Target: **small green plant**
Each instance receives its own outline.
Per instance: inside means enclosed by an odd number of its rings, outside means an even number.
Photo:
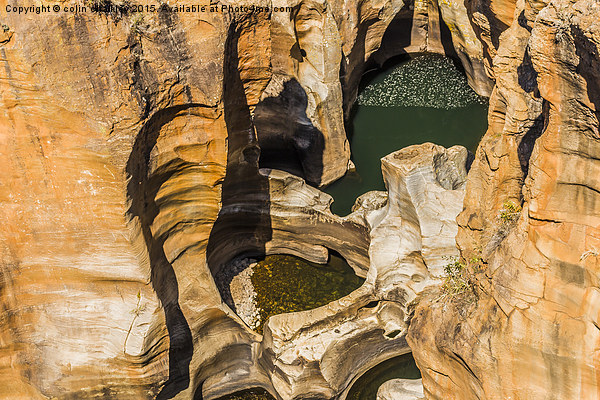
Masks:
[[[9,26],[3,23],[2,25],[1,23],[1,27],[3,31],[4,32],[8,32],[10,30]]]
[[[441,288],[443,297],[451,297],[451,298],[466,292],[471,289],[471,283],[468,275],[467,266],[463,263],[457,260],[444,266],[445,277]]]
[[[142,32],[142,26],[144,19],[144,17],[142,13],[135,13],[132,18],[131,23],[131,32],[135,34],[138,34]]]
[[[479,256],[474,256],[470,258],[469,262],[469,266],[472,268],[475,273],[481,272],[484,270],[486,262],[485,261],[480,254]]]
[[[443,267],[445,276],[441,288],[441,293],[440,300],[450,299],[451,300],[456,300],[460,299],[468,304],[475,302],[477,298],[476,286],[477,284],[476,274],[483,272],[487,263],[481,255],[481,250],[479,250],[476,255],[470,258],[466,263],[458,259],[451,259],[449,263]]]
[[[126,336],[124,343],[123,352],[126,353],[126,346],[127,342],[136,320],[145,310],[146,309],[146,305],[141,305],[141,291],[138,291],[137,296],[137,303],[135,308],[130,311],[133,315],[133,318],[130,325],[128,330]]]
[[[522,210],[521,207],[510,200],[508,200],[503,203],[503,207],[499,212],[498,218],[505,224],[510,224],[518,219],[520,214]]]

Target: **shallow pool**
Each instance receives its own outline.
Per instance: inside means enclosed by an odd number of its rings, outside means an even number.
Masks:
[[[274,400],[276,399],[265,390],[261,388],[253,388],[244,390],[225,396],[221,397],[216,400]]]
[[[341,256],[331,255],[327,264],[316,264],[294,256],[286,255],[270,255],[253,266],[251,280],[255,293],[255,300],[260,316],[260,325],[255,329],[262,334],[262,326],[270,316],[285,313],[313,309],[327,304],[348,294],[362,285],[364,280],[356,275],[353,270]]]

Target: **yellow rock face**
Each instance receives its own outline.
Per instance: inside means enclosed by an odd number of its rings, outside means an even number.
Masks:
[[[156,11],[115,10],[18,14],[6,0],[0,2],[0,398],[216,398],[243,388],[261,386],[286,398],[339,396],[362,373],[391,354],[408,351],[404,336],[410,300],[419,302],[424,290],[439,286],[440,251],[453,251],[454,220],[463,192],[451,194],[453,208],[439,203],[438,171],[426,173],[432,186],[424,189],[402,174],[392,156],[385,165],[392,198],[372,193],[349,219],[331,215],[328,196],[305,184],[324,185],[344,175],[351,155],[343,126],[367,62],[377,53],[389,23],[413,9],[402,1],[239,1],[236,6],[284,7],[271,13],[228,10],[194,13],[161,11],[158,3],[143,3]],[[594,0],[560,0],[551,5],[541,2],[417,2],[405,51],[443,51],[438,15],[444,19],[473,86],[484,93],[495,78],[490,104],[490,125],[471,170],[457,238],[464,257],[482,256],[487,266],[478,281],[480,296],[476,308],[422,300],[412,321],[409,341],[422,372],[426,395],[432,398],[598,398],[598,263],[600,239],[598,112],[600,105],[598,6]],[[345,298],[299,316],[285,314],[269,320],[264,338],[250,330],[222,301],[212,276],[230,259],[245,252],[297,254],[322,263],[329,248],[339,251],[369,284]],[[516,218],[501,218],[509,201],[523,209]],[[433,238],[440,219],[446,227],[442,248]],[[453,212],[443,218],[431,217],[422,196],[435,203],[434,215]],[[425,144],[430,155],[447,151]],[[357,343],[364,351],[350,354],[347,349]],[[292,177],[276,168],[285,169],[305,178]],[[451,159],[466,158],[456,148]],[[433,169],[429,159],[414,159]],[[415,163],[402,164],[412,174]]]
[[[468,180],[465,207],[458,219],[460,228],[457,240],[466,259],[479,255],[487,262],[485,270],[477,279],[479,301],[476,306],[425,302],[417,309],[409,337],[428,397],[439,399],[600,398],[597,370],[598,363],[597,344],[599,340],[597,294],[600,234],[599,113],[599,29],[595,20],[599,11],[597,1],[560,1],[552,5],[541,3],[517,3],[514,22],[500,37],[494,60],[495,89],[490,100],[489,129],[480,146]],[[523,207],[514,218],[506,218],[508,201]],[[504,18],[492,13],[487,18]]]
[[[252,364],[258,338],[222,303],[205,256],[211,233],[223,202],[236,202],[236,187],[252,186],[252,179],[260,179],[252,146],[292,148],[298,156],[299,173],[318,186],[344,175],[350,155],[343,127],[342,94],[339,73],[343,48],[352,48],[353,33],[365,20],[346,21],[340,29],[345,9],[320,2],[281,2],[282,11],[267,13],[227,11],[192,13],[160,12],[160,3],[143,3],[157,11],[124,10],[125,3],[111,3],[118,8],[107,11],[16,13],[12,3],[2,0],[0,4],[0,222],[0,303],[3,309],[0,324],[0,396],[10,398],[115,396],[120,399],[178,396],[190,399],[206,379],[205,391],[224,383],[240,385],[265,384],[266,378]],[[376,45],[399,2],[371,20],[377,28],[370,42]],[[271,6],[271,2],[259,1],[252,5]],[[291,247],[283,242],[270,247]],[[366,258],[363,242],[360,259]],[[323,247],[315,250],[322,259]]]

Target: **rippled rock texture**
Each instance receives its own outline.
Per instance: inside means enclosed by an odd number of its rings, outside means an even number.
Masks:
[[[413,312],[409,340],[422,371],[425,394],[432,398],[598,398],[596,343],[598,339],[598,163],[599,51],[598,3],[593,0],[542,2],[500,0],[459,2],[306,0],[274,2],[293,9],[268,14],[228,11],[197,14],[116,10],[106,12],[19,14],[7,11],[15,2],[0,0],[0,161],[0,214],[3,228],[0,237],[0,396],[7,398],[215,398],[247,388],[263,387],[280,398],[328,398],[344,394],[359,375],[384,359],[409,352],[405,334]],[[472,166],[463,210],[466,150],[425,145],[393,153],[382,161],[388,192],[366,194],[349,217],[341,218],[329,212],[331,198],[314,188],[339,178],[348,168],[349,148],[343,127],[364,69],[398,54],[421,51],[455,54],[462,62],[471,85],[484,95],[496,81],[491,99],[490,128]],[[285,253],[324,263],[331,248],[343,256],[366,283],[353,293],[318,309],[269,318],[263,337],[250,329],[222,300],[213,278],[235,257]],[[455,217],[460,211],[458,240],[464,257],[479,253],[486,263],[476,307],[466,309],[455,303],[435,302],[445,255],[457,255]],[[235,1],[235,5],[271,6],[262,1]]]
[[[363,201],[363,204],[377,204],[372,208],[359,208],[345,218],[334,217],[339,221],[364,226],[367,236],[369,261],[368,269],[357,272],[366,275],[366,282],[351,294],[320,308],[299,313],[278,315],[267,321],[261,361],[275,371],[272,380],[277,392],[284,398],[301,398],[304,394],[320,398],[328,398],[349,388],[353,380],[381,361],[409,352],[405,337],[410,309],[422,292],[439,284],[439,254],[457,254],[454,237],[457,229],[455,217],[460,211],[466,176],[467,150],[458,146],[447,150],[439,146],[427,144],[405,148],[382,159],[384,179],[389,192],[387,203]],[[440,240],[430,241],[431,230],[441,234]],[[347,249],[339,248],[339,253],[351,260]],[[455,204],[449,207],[445,203]]]
[[[236,188],[236,176],[260,193],[268,179],[257,173],[256,157],[257,141],[268,154],[275,130],[289,131],[292,137],[281,137],[281,152],[296,153],[302,176],[318,185],[344,174],[349,156],[343,125],[338,68],[344,39],[329,6],[321,2],[294,3],[294,13],[274,13],[269,19],[263,15],[222,12],[197,14],[119,12],[71,14],[21,15],[5,12],[8,2],[0,2],[2,29],[0,50],[2,98],[0,128],[2,223],[1,251],[2,353],[0,393],[10,398],[115,396],[120,399],[190,397],[222,379],[240,385],[266,379],[249,374],[257,338],[221,301],[205,257],[210,237],[218,238],[217,216],[226,220],[226,212],[245,187]],[[254,234],[257,241],[268,242],[268,228]],[[266,208],[257,194],[257,203],[247,202],[247,207]],[[348,238],[350,246],[366,248],[367,244]],[[246,225],[261,227],[262,221],[245,220]]]
[[[366,364],[369,350],[388,347],[394,353],[409,351],[402,339],[384,336],[404,326],[404,299],[412,299],[429,279],[420,256],[412,255],[419,268],[406,279],[422,279],[404,295],[394,292],[396,275],[371,276],[369,288],[356,291],[349,303],[342,301],[315,312],[307,329],[290,315],[271,319],[265,339],[252,331],[224,304],[213,280],[226,261],[245,254],[291,253],[322,263],[331,249],[343,255],[360,276],[369,274],[370,224],[362,212],[344,220],[328,212],[330,198],[307,184],[321,185],[342,176],[348,167],[349,149],[344,130],[344,104],[351,105],[360,74],[349,80],[349,71],[363,71],[365,62],[378,48],[389,24],[406,4],[395,0],[354,2],[306,0],[276,3],[292,9],[267,14],[227,11],[201,13],[141,12],[119,8],[101,12],[26,14],[9,13],[8,8],[22,4],[0,0],[1,173],[0,299],[3,310],[1,328],[0,396],[12,398],[84,398],[104,396],[119,398],[214,398],[246,387],[264,387],[281,397],[315,392],[324,398],[340,392]],[[353,314],[357,328],[377,343],[346,361],[353,367],[340,374],[337,359],[343,348],[320,349],[306,354],[305,365],[298,367],[294,358],[303,341],[320,340],[314,333],[325,328],[316,322],[320,317]],[[270,1],[238,2],[234,5],[270,6]],[[413,214],[410,225],[417,249],[418,235]],[[296,344],[287,334],[297,331],[302,340]],[[294,172],[304,180],[278,170]],[[378,299],[378,306],[363,307]]]
[[[494,399],[522,398],[537,399],[600,399],[598,371],[599,360],[597,348],[599,340],[598,284],[600,232],[600,142],[599,127],[600,5],[594,0],[541,2],[519,1],[514,5],[498,3],[472,2],[472,21],[488,27],[479,32],[492,58],[496,86],[490,100],[489,129],[480,146],[468,178],[465,207],[458,220],[461,227],[457,238],[464,258],[482,257],[484,272],[475,275],[479,298],[477,304],[423,302],[417,309],[410,328],[409,341],[422,374],[427,398]],[[514,18],[506,19],[514,6]]]

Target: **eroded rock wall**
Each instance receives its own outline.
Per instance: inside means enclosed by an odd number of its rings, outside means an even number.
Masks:
[[[479,299],[475,304],[458,301],[436,302],[433,297],[419,306],[411,323],[409,341],[423,376],[425,392],[431,399],[499,399],[514,398],[545,399],[600,399],[597,344],[600,338],[598,327],[598,249],[600,236],[599,125],[599,68],[600,30],[597,22],[600,9],[598,1],[517,1],[511,25],[501,34],[496,33],[501,20],[509,22],[492,1],[489,10],[481,10],[489,22],[490,48],[496,85],[490,101],[489,129],[478,149],[468,180],[465,208],[459,217],[460,232],[457,238],[464,258],[481,257],[484,263],[483,271],[474,275]]]
[[[331,182],[346,172],[350,155],[343,124],[366,63],[377,52],[393,21],[410,21],[410,31],[399,48],[450,52],[442,39],[444,24],[473,86],[484,94],[493,78],[496,82],[490,101],[490,126],[470,172],[458,239],[464,257],[481,256],[487,267],[478,277],[479,299],[475,307],[440,301],[436,292],[415,311],[409,341],[422,372],[426,395],[432,398],[598,398],[596,345],[598,341],[597,278],[599,241],[598,166],[599,48],[598,3],[591,0],[568,1],[414,2],[239,1],[232,5],[289,6],[291,10],[267,15],[229,11],[201,14],[115,12],[26,16],[5,12],[8,1],[0,0],[0,102],[1,218],[0,301],[4,309],[0,329],[0,395],[10,398],[77,398],[112,396],[120,399],[217,397],[249,386],[262,386],[282,398],[300,398],[309,392],[322,399],[343,393],[358,375],[386,357],[409,351],[404,336],[414,300],[437,285],[444,253],[454,254],[455,208],[443,209],[441,200],[461,205],[463,175],[437,175],[435,160],[412,160],[424,170],[403,170],[411,151],[384,161],[390,199],[385,207],[379,195],[367,196],[355,214],[345,220],[328,212],[329,199],[300,179],[274,169],[291,171],[315,186]],[[284,315],[270,319],[264,338],[250,330],[222,301],[212,276],[227,260],[245,253],[287,252],[323,262],[329,248],[339,251],[369,283],[349,297],[298,316]],[[446,151],[430,146],[427,154],[443,154],[444,162],[466,159],[459,150]],[[508,201],[522,209],[515,218],[501,219]],[[366,344],[363,352],[343,356],[353,344]],[[443,243],[434,240],[436,228],[443,235]],[[342,346],[326,347],[343,336]],[[431,217],[441,208],[449,215]],[[338,372],[343,358],[347,373]]]
[[[321,1],[277,2],[236,2],[232,5],[284,6],[292,8],[277,15],[226,11],[192,14],[161,11],[143,14],[118,8],[105,12],[21,14],[7,11],[17,3],[0,1],[0,102],[1,216],[2,220],[0,300],[2,304],[0,396],[11,398],[113,396],[119,398],[192,398],[195,392],[213,388],[215,396],[241,386],[266,386],[272,390],[269,380],[253,362],[258,339],[222,302],[205,255],[220,212],[240,201],[250,208],[268,211],[260,196],[268,193],[267,179],[259,173],[257,147],[263,147],[266,162],[270,151],[280,151],[281,159],[295,161],[284,165],[317,186],[338,178],[346,171],[350,154],[343,127],[342,94],[339,71],[344,51],[351,52],[357,31],[367,33],[370,53],[400,3],[388,2],[371,7],[384,13],[370,11],[372,1],[342,6]],[[344,234],[331,233],[338,242],[347,234],[356,268],[366,268],[368,242],[344,226]],[[258,213],[259,220],[251,222],[251,247],[270,241],[270,215]],[[286,239],[273,246],[298,252]],[[315,258],[323,260],[325,248],[315,244]],[[365,20],[348,15],[370,15],[367,29]],[[351,62],[359,64],[366,58],[357,57]],[[329,241],[324,233],[320,243]]]

